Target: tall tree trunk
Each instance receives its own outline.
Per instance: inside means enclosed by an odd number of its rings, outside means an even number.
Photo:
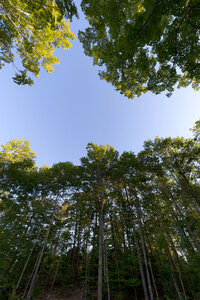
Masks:
[[[158,299],[159,299],[158,291],[157,288],[154,276],[153,272],[150,257],[149,260],[149,265],[152,278],[153,284],[155,291],[157,300]]]
[[[39,256],[38,256],[36,260],[32,271],[30,276],[29,277],[28,281],[27,282],[24,290],[23,293],[22,299],[26,298],[25,297],[29,286],[34,273],[37,265],[38,264]]]
[[[16,286],[16,290],[17,290],[19,286],[25,271],[27,266],[32,254],[35,247],[40,234],[41,234],[41,232],[40,230],[36,239],[36,241],[33,246],[28,256],[23,269],[22,271],[19,279]]]
[[[179,299],[182,300],[182,296],[176,280],[176,276],[175,276],[173,263],[171,255],[167,245],[165,245],[165,250],[170,264],[172,279],[174,283],[174,285],[176,289]]]
[[[181,271],[180,269],[178,255],[173,241],[169,233],[166,235],[168,235],[172,249],[173,249],[175,256],[176,260],[175,258],[177,265],[178,272],[179,274],[179,278],[183,292],[185,299],[186,300],[187,300],[187,298],[184,286],[182,279]]]
[[[139,265],[140,272],[141,276],[142,282],[145,298],[145,300],[149,300],[149,299],[146,283],[144,271],[142,262],[140,249],[138,241],[136,234],[135,225],[132,218],[130,219],[132,219],[131,224],[132,222],[133,233],[135,241],[137,254]]]
[[[102,283],[103,265],[103,201],[102,192],[100,192],[100,197],[99,197],[100,202],[99,217],[99,252],[98,269],[98,300],[102,300]]]
[[[143,288],[144,292],[145,300],[149,300],[149,297],[146,283],[145,276],[143,268],[143,266],[142,262],[140,249],[136,233],[135,223],[134,223],[132,210],[130,206],[129,200],[128,193],[125,187],[126,199],[127,204],[129,211],[130,221],[132,226],[134,239],[135,241],[136,249],[138,260],[140,273],[142,281]]]
[[[104,246],[104,268],[105,278],[107,289],[107,300],[110,300],[110,291],[109,280],[108,269],[107,254],[107,245],[105,241]]]
[[[89,274],[89,257],[88,248],[89,240],[90,226],[87,227],[89,228],[85,230],[86,240],[85,249],[86,253],[85,262],[85,299],[87,299],[87,293],[89,289],[89,284],[88,280]]]
[[[34,286],[40,265],[43,255],[45,249],[47,244],[48,238],[50,231],[51,226],[53,221],[53,214],[51,220],[51,221],[48,229],[46,233],[44,241],[43,246],[40,253],[36,267],[31,281],[30,287],[27,294],[26,299],[26,300],[30,300],[31,298]]]
[[[186,241],[190,243],[190,249],[189,251],[194,253],[194,250],[192,242],[193,242],[197,249],[200,251],[200,244],[196,238],[194,236],[190,229],[190,227],[185,221],[185,224],[184,225],[189,234],[190,239],[189,239],[184,230],[180,224],[180,221],[177,215],[176,211],[179,213],[180,217],[184,220],[186,216],[184,214],[181,209],[176,202],[176,198],[175,200],[174,197],[168,186],[163,179],[162,182],[164,186],[164,193],[166,190],[167,195],[171,196],[167,199],[171,199],[170,198],[173,200],[172,202],[176,210],[175,211],[173,207],[173,211],[174,219],[176,219],[177,225],[180,230],[181,234]],[[163,191],[163,187],[161,187],[161,191]],[[191,238],[191,242],[190,240]]]
[[[185,175],[182,171],[182,170],[179,169],[178,172],[183,180],[185,184],[185,185],[188,189],[195,200],[196,202],[199,206],[200,208],[200,200],[198,196],[195,192],[189,181]],[[183,188],[184,190],[184,187]]]
[[[151,300],[153,300],[153,293],[152,288],[148,266],[146,251],[145,246],[143,230],[141,221],[142,215],[142,214],[141,210],[138,196],[135,190],[134,194],[135,198],[135,204],[137,213],[137,217],[139,228],[140,239],[141,241],[143,253],[145,266],[147,277],[148,286],[150,297]]]
[[[61,253],[57,263],[56,268],[53,279],[49,292],[47,298],[47,300],[50,298],[52,290],[54,286],[54,285],[57,275],[60,263],[60,261],[62,257],[62,251]],[[63,252],[63,249],[62,250]]]
[[[178,295],[179,299],[182,300],[182,296],[178,285],[176,280],[176,276],[174,271],[174,267],[173,260],[171,256],[171,254],[168,247],[168,241],[166,237],[166,231],[165,231],[163,223],[164,223],[162,213],[160,216],[160,221],[162,232],[165,242],[164,249],[165,247],[165,252],[168,258],[169,264],[170,262],[171,273],[172,279],[176,290]]]
[[[118,258],[116,246],[115,236],[114,227],[112,213],[110,213],[109,216],[110,216],[111,226],[112,239],[114,250],[114,254],[117,271],[118,279],[118,285],[120,289],[119,283],[120,281],[119,269]]]
[[[188,201],[190,204],[192,206],[199,216],[200,216],[200,211],[199,207],[197,207],[193,200],[190,196],[185,190],[186,189],[183,189],[181,184],[180,183],[180,182],[172,172],[171,173],[171,174],[174,179],[181,190],[183,194],[188,200]]]

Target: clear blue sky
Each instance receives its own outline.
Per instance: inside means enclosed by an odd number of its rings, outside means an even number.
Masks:
[[[200,92],[195,92],[190,88],[177,90],[171,98],[167,98],[164,94],[158,96],[149,93],[133,100],[129,100],[115,91],[111,85],[99,79],[98,74],[98,69],[92,65],[92,59],[84,55],[82,47],[77,39],[68,51],[58,51],[61,61],[60,65],[56,66],[54,73],[50,74],[43,70],[40,75],[40,79],[36,79],[34,86],[30,87],[15,85],[11,78],[14,74],[12,66],[6,66],[0,72],[1,91],[0,98],[1,115],[0,120],[0,145],[18,137],[30,141],[32,150],[37,153],[37,165],[41,166],[45,164],[51,165],[61,161],[70,161],[77,164],[80,158],[86,154],[86,147],[88,142],[99,144],[110,144],[121,153],[125,150],[137,152],[141,150],[145,140],[154,138],[158,135],[162,137],[173,136],[171,137],[181,136],[188,137],[192,135],[188,128],[193,127],[195,121],[200,118]],[[85,25],[84,17],[82,15],[79,20],[71,24],[72,31],[77,35],[78,29],[83,29]]]

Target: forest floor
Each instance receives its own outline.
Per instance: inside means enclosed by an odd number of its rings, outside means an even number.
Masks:
[[[82,291],[79,289],[71,290],[73,289],[64,288],[62,289],[53,290],[48,300],[81,300],[82,296]],[[48,293],[45,294],[41,296],[36,298],[36,300],[46,300],[48,296]]]

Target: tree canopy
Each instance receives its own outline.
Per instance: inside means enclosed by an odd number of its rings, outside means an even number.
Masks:
[[[27,74],[32,74],[37,77],[39,77],[40,65],[49,72],[53,71],[53,65],[58,64],[60,59],[53,55],[55,48],[61,47],[65,50],[72,46],[68,39],[75,39],[74,35],[70,30],[69,25],[69,21],[66,21],[65,18],[71,19],[75,14],[77,17],[77,11],[73,1],[69,0],[29,0],[0,0],[0,69],[6,63],[12,63],[17,72],[13,78],[17,84],[33,84],[33,79]],[[20,58],[23,69],[15,63],[16,59],[16,53]]]
[[[176,87],[184,87],[191,85],[195,90],[200,88],[199,31],[200,27],[199,8],[199,0],[181,0],[177,1],[169,0],[138,0],[134,1],[126,0],[109,0],[105,1],[91,0],[82,0],[81,6],[89,22],[90,26],[84,31],[79,31],[79,37],[83,45],[86,55],[93,57],[93,63],[101,67],[99,74],[101,78],[112,84],[116,89],[129,98],[140,95],[149,91],[158,94],[165,91],[169,97]]]
[[[83,31],[79,31],[79,38],[84,48],[85,54],[93,58],[93,63],[101,67],[99,73],[100,77],[110,83],[123,94],[129,98],[141,95],[149,91],[158,94],[165,91],[169,97],[176,87],[180,88],[190,85],[196,90],[200,88],[199,35],[200,21],[198,0],[181,0],[177,1],[169,0],[138,0],[134,1],[126,0],[81,0],[81,7],[89,23],[89,27]],[[70,19],[74,16],[78,17],[77,8],[72,0],[0,0],[0,68],[5,63],[12,62],[17,70],[15,63],[15,53],[19,54],[24,69],[18,71],[13,80],[18,84],[32,84],[33,80],[26,73],[31,73],[38,77],[41,64],[49,72],[53,72],[53,65],[59,63],[59,59],[53,55],[54,49],[61,46],[66,49],[72,45],[68,40],[76,38],[69,28],[69,22],[65,19]]]

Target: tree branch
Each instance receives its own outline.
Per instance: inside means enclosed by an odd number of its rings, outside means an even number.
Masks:
[[[155,6],[151,11],[148,16],[147,20],[146,20],[144,25],[142,29],[142,30],[146,28],[150,18],[151,18],[155,11],[157,7]],[[161,0],[157,0],[157,2],[156,0],[157,4],[160,4]]]
[[[176,27],[176,32],[174,40],[174,49],[175,53],[174,57],[174,61],[173,65],[175,66],[176,64],[176,60],[178,52],[177,49],[177,39],[178,33],[180,28],[187,16],[188,12],[190,8],[190,6],[192,2],[192,0],[190,0],[188,3],[187,8],[186,6],[186,11],[179,24],[177,28]]]

